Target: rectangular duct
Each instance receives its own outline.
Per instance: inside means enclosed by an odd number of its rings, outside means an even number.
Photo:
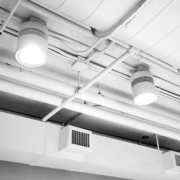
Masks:
[[[158,150],[122,141],[118,139],[97,134],[78,128],[70,126],[65,128],[59,125],[37,121],[32,119],[19,116],[2,112],[0,112],[0,160],[21,163],[37,166],[81,172],[115,177],[120,178],[139,180],[179,180],[179,174],[167,172],[162,175],[161,170],[161,166],[159,161]],[[179,154],[176,154],[176,161],[176,165],[179,165]],[[69,148],[69,153],[65,151]]]

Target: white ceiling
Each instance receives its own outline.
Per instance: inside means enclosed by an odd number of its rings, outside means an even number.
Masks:
[[[155,57],[172,66],[180,67],[180,50],[180,34],[179,30],[180,18],[180,0],[148,0],[145,5],[130,22],[124,25],[114,38],[118,40],[134,47],[150,55]],[[117,23],[132,9],[137,6],[140,0],[82,0],[34,0],[34,2],[66,18],[79,25],[88,29],[92,27],[100,31],[104,31],[109,29]],[[70,84],[77,85],[77,72],[71,68],[71,62],[68,62],[64,59],[48,54],[48,61],[43,67],[37,68],[30,68],[24,67],[17,63],[14,57],[17,43],[17,38],[12,36],[6,32],[0,38],[0,61],[20,68],[65,82]],[[88,37],[81,32],[75,30],[44,15],[40,12],[31,10],[25,7],[20,5],[11,19],[7,26],[14,30],[19,31],[20,25],[32,16],[39,18],[46,21],[48,29],[70,39],[63,41],[74,49],[81,51],[87,48],[97,41],[97,37]],[[136,107],[133,102],[131,88],[129,81],[135,67],[142,63],[131,57],[129,57],[125,62],[116,67],[112,73],[104,77],[89,90],[98,93],[98,84],[101,83],[101,91],[104,96],[120,100],[128,103]],[[159,69],[148,64],[145,64],[155,76],[155,85],[171,93],[168,98],[158,96],[157,102],[152,105],[138,108],[145,109],[154,112],[179,120],[180,114],[179,108],[180,96],[180,79],[170,76],[165,72],[160,71]],[[0,107],[7,110],[29,115],[34,117],[38,116],[41,118],[53,108],[45,104],[38,104],[38,102],[33,102],[28,99],[24,100],[20,98],[9,96],[12,98],[5,97]],[[82,84],[86,83],[117,58],[124,53],[118,44],[116,44],[105,53],[107,54],[93,58],[89,69],[81,74]],[[5,20],[8,14],[4,10],[10,11],[17,0],[0,0],[0,20]],[[76,56],[66,47],[57,38],[49,37],[48,43],[58,48]],[[68,121],[68,118],[73,117],[76,112],[71,112],[65,111],[63,116],[61,111],[62,118],[54,117],[57,122]],[[102,129],[98,129],[101,133],[106,132],[113,135],[113,126],[108,129],[108,124],[104,124]],[[101,50],[107,46],[110,40],[103,40],[100,44],[95,47],[96,51]],[[95,119],[87,126],[96,129],[102,122]],[[37,109],[33,111],[28,111],[29,107],[33,108],[33,104]],[[17,108],[11,104],[11,99],[13,103],[19,103]],[[77,124],[84,127],[85,125],[79,120]],[[82,55],[88,57],[89,53]],[[88,117],[84,117],[87,120],[92,119]],[[118,135],[118,127],[115,134]],[[172,96],[177,100],[170,99]],[[6,99],[9,104],[5,103]],[[8,77],[0,77],[5,79]],[[139,132],[140,136],[143,132]],[[126,81],[121,79],[126,78]],[[134,129],[133,132],[137,133]]]

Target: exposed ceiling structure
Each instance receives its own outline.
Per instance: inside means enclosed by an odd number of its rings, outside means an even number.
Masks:
[[[81,88],[114,62],[125,54],[129,54],[110,71],[93,83],[84,93],[80,94],[71,102],[63,107],[54,115],[47,120],[50,122],[57,123],[63,125],[68,124],[90,130],[97,133],[101,133],[106,135],[128,140],[139,144],[156,148],[156,134],[158,134],[160,147],[165,150],[172,150],[180,152],[180,113],[179,109],[180,97],[180,78],[179,74],[180,64],[180,22],[179,18],[180,14],[180,1],[176,0],[113,0],[53,0],[34,0],[30,1],[26,0],[19,1],[15,0],[0,0],[0,18],[1,28],[6,25],[0,37],[0,110],[31,117],[40,121],[57,106],[78,91],[78,72],[72,68],[72,64],[77,61],[79,55],[83,57],[84,61],[89,62],[88,68],[80,74],[79,84]],[[37,18],[37,21],[44,21],[49,31],[47,62],[42,67],[33,68],[21,65],[16,61],[15,56],[18,39],[18,33],[22,24],[28,21],[32,17]],[[148,68],[153,75],[156,91],[158,98],[156,102],[150,105],[142,106],[136,105],[133,100],[130,78],[135,71],[139,64]],[[103,116],[103,112],[107,112],[118,116],[120,121],[111,120]],[[139,123],[136,124],[128,123],[128,118],[134,119]],[[10,11],[12,15],[7,22]],[[127,119],[123,121],[123,116]],[[17,8],[14,8],[16,3]]]

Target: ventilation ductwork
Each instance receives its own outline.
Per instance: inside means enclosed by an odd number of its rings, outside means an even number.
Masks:
[[[171,151],[167,152],[162,155],[164,167],[165,171],[168,172],[180,174],[180,153],[174,152],[175,151]]]
[[[91,139],[92,133],[91,131],[83,130],[83,129],[71,126],[66,126],[68,127],[63,128],[60,133],[60,152],[73,154],[78,155],[83,155],[91,152],[92,150]]]
[[[32,119],[19,116],[2,112],[0,112],[0,160],[13,162],[48,168],[61,169],[85,173],[102,175],[115,177],[124,179],[145,180],[179,180],[179,174],[168,172],[165,173],[164,168],[161,166],[159,153],[163,153],[156,149],[147,147],[137,144],[129,143],[113,137],[92,133],[86,130],[70,126],[66,127],[63,127],[59,125],[37,121]],[[90,149],[92,146],[92,152],[89,151],[88,140],[76,140],[79,138],[88,137],[89,132],[90,134]],[[86,149],[87,154],[80,156],[75,155],[75,150],[79,153],[82,149]],[[68,147],[70,151],[67,154]],[[75,149],[72,145],[77,147]],[[174,155],[173,160],[176,159]],[[68,140],[72,140],[69,143]],[[64,154],[60,151],[64,151]]]

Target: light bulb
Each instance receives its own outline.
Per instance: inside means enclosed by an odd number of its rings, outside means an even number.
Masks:
[[[138,105],[147,105],[153,103],[157,100],[157,97],[154,84],[153,75],[148,71],[139,71],[137,72],[136,72],[132,75],[131,80],[132,91],[133,95],[134,103]]]
[[[48,36],[48,31],[46,27],[42,24],[38,22],[30,21],[25,23],[24,23],[21,28],[18,36],[18,40],[16,54],[15,56],[18,62],[25,66],[32,67],[37,67],[41,66],[45,64],[47,60],[47,56]]]
[[[134,100],[135,104],[140,105],[147,105],[152,103],[156,101],[157,99],[157,95],[152,93],[143,93],[145,94],[141,94],[135,97]]]
[[[31,46],[27,47],[21,50],[18,54],[19,57],[17,58],[18,60],[21,64],[33,67],[36,67],[42,65],[46,62],[46,57],[45,57],[43,52],[39,50],[38,49]]]

